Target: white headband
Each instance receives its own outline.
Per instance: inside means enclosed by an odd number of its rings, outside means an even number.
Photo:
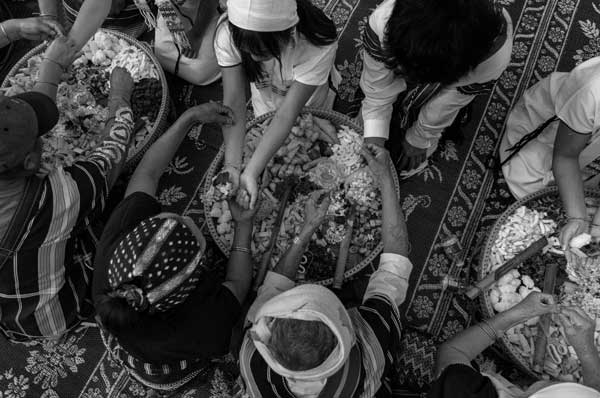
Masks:
[[[227,0],[227,13],[230,22],[239,28],[247,30],[262,32],[276,32],[283,31],[292,27],[298,23],[299,19],[297,12],[297,5],[296,0]]]
[[[333,374],[342,367],[347,360],[356,338],[351,318],[341,302],[330,290],[322,286],[308,284],[296,287],[272,298],[261,307],[253,320],[253,326],[250,331],[250,335],[257,349],[269,367],[281,376],[300,381],[316,381],[325,379]],[[337,340],[337,345],[326,360],[316,368],[302,371],[291,371],[279,363],[267,346],[271,336],[270,325],[271,318],[282,318],[312,321],[321,321],[330,328]]]

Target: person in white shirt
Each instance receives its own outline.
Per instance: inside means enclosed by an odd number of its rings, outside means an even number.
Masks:
[[[238,189],[238,201],[246,207],[254,207],[258,194],[257,178],[285,140],[302,108],[308,106],[330,109],[334,97],[330,91],[329,84],[337,47],[337,32],[334,23],[308,0],[229,0],[227,4],[227,14],[220,19],[215,38],[215,52],[218,63],[221,67],[224,91],[223,103],[233,109],[235,116],[235,125],[223,129],[225,148],[225,171],[229,172],[234,191]],[[256,117],[271,111],[277,111],[253,156],[241,174],[242,152],[246,130],[246,84],[250,83],[253,107]]]
[[[590,226],[585,200],[584,187],[597,187],[600,177],[600,57],[594,57],[579,65],[570,72],[555,72],[540,81],[526,91],[510,113],[500,147],[500,157],[503,173],[510,190],[516,198],[521,198],[553,184],[557,184],[568,221],[559,234],[561,243],[566,250],[572,238],[586,231],[600,239],[600,212],[596,213]]]
[[[360,86],[365,95],[361,112],[364,125],[364,134],[367,142],[383,146],[389,137],[393,157],[399,170],[419,170],[426,166],[426,159],[433,153],[444,130],[452,125],[460,110],[471,102],[477,94],[489,92],[508,64],[512,49],[512,24],[508,13],[489,0],[384,0],[371,15],[363,34],[363,69]],[[390,137],[390,125],[394,111],[397,112],[401,131],[393,131]],[[394,106],[400,94],[404,92],[404,98]]]
[[[347,310],[334,293],[322,286],[307,284],[295,286],[296,273],[305,248],[314,232],[326,217],[329,201],[328,192],[316,192],[307,202],[304,228],[274,269],[269,272],[246,318],[253,325],[246,334],[240,353],[240,366],[247,393],[252,398],[269,398],[358,397],[391,396],[391,382],[395,369],[393,349],[400,341],[401,327],[398,306],[405,300],[412,266],[408,257],[408,240],[406,226],[390,172],[391,160],[386,149],[369,144],[362,152],[380,185],[383,199],[382,236],[384,247],[378,270],[371,275],[361,306]]]

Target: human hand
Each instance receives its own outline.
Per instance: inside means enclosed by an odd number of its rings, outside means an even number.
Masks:
[[[252,224],[252,221],[256,213],[259,206],[257,206],[253,209],[246,209],[241,206],[231,197],[228,201],[230,211],[233,219],[238,225],[243,224]]]
[[[314,191],[310,196],[305,205],[305,211],[304,228],[314,229],[321,225],[326,218],[330,203],[329,191],[325,190],[321,190],[317,191]]]
[[[131,75],[127,69],[121,67],[117,67],[113,69],[110,78],[110,92],[109,96],[113,98],[121,98],[128,102],[130,100],[134,85],[133,79]]]
[[[229,126],[233,125],[234,121],[234,115],[232,110],[228,107],[222,104],[215,102],[210,102],[192,107],[185,111],[184,115],[191,118],[195,123],[216,123],[220,125]]]
[[[399,161],[397,165],[399,170],[404,170],[409,171],[418,168],[421,164],[427,160],[427,149],[423,148],[414,147],[404,138],[402,145],[402,150]]]
[[[40,17],[55,30],[59,36],[63,36],[67,34],[63,26],[59,22],[57,17],[52,15],[45,15]]]
[[[80,54],[76,47],[75,43],[70,39],[65,36],[60,36],[52,41],[45,52],[44,57],[50,60],[59,64],[64,68],[65,68],[72,64],[75,58],[77,58]]]
[[[510,309],[511,314],[519,323],[535,317],[551,313],[557,313],[560,309],[552,295],[538,292],[532,292],[524,299],[519,303]]]
[[[568,250],[571,239],[579,235],[588,231],[589,226],[588,221],[584,219],[574,218],[569,218],[568,222],[563,227],[560,232],[559,236],[559,240],[561,244],[562,250]]]
[[[62,28],[57,30],[56,24],[52,23],[45,17],[33,17],[29,18],[26,18],[14,20],[17,24],[19,38],[35,41],[39,41],[52,39],[58,36],[62,35]]]
[[[563,307],[558,316],[560,322],[564,329],[566,339],[569,344],[573,346],[576,351],[586,351],[593,348],[595,351],[594,335],[596,323],[580,308],[576,307]]]
[[[369,167],[375,178],[381,184],[388,184],[392,176],[391,171],[391,159],[389,153],[385,148],[372,144],[366,144],[361,149],[361,153],[367,162]]]
[[[239,188],[237,192],[237,201],[243,208],[248,209],[254,209],[258,196],[259,188],[257,180],[253,175],[245,170],[240,177],[240,181]]]

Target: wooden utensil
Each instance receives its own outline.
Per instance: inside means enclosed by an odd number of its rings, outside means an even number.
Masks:
[[[533,370],[537,372],[543,372],[544,363],[547,347],[547,337],[551,319],[551,314],[546,314],[541,316],[539,321],[537,334],[534,347]],[[544,280],[543,293],[553,294],[554,292],[559,264],[556,262],[552,262],[546,265]]]
[[[348,225],[346,233],[343,240],[340,244],[340,248],[335,271],[333,284],[333,288],[340,289],[343,283],[349,252],[354,227],[356,211],[354,206],[349,210],[348,221]]]
[[[533,243],[528,247],[507,262],[499,268],[489,274],[483,279],[478,282],[474,285],[467,288],[466,296],[474,300],[479,294],[486,290],[496,282],[503,276],[540,251],[548,245],[548,239],[544,236]]]

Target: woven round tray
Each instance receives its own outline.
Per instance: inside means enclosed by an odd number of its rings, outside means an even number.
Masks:
[[[106,33],[110,34],[126,41],[140,50],[149,57],[157,71],[158,77],[162,87],[162,94],[160,108],[155,121],[145,138],[136,146],[134,150],[130,151],[126,163],[126,168],[133,168],[141,159],[145,152],[160,135],[164,132],[167,122],[169,102],[169,96],[168,87],[165,75],[161,66],[148,45],[120,32],[107,29],[100,29]],[[9,78],[17,74],[21,68],[26,67],[29,59],[44,52],[47,47],[47,43],[42,43],[31,50],[18,61],[9,72],[3,82],[0,88],[6,88],[10,86]]]
[[[477,278],[482,279],[488,274],[487,269],[490,268],[491,250],[498,236],[500,230],[510,216],[521,206],[526,206],[535,201],[545,197],[554,197],[557,202],[561,200],[559,195],[558,188],[556,186],[547,188],[526,196],[512,204],[499,218],[495,223],[486,241],[484,249],[484,253],[481,259]],[[502,336],[497,343],[512,362],[516,363],[522,370],[533,377],[540,377],[530,367],[528,359],[524,358],[521,354],[510,342],[506,336]],[[489,289],[481,295],[480,302],[484,319],[488,319],[496,315],[496,311],[493,308],[490,298],[490,291]],[[585,196],[588,197],[600,198],[600,191],[592,189],[585,189]]]
[[[310,113],[317,117],[329,120],[339,129],[339,125],[346,125],[361,135],[363,131],[362,127],[346,116],[337,112],[307,107],[303,109],[301,113]],[[208,192],[213,180],[217,173],[221,170],[224,157],[224,146],[222,146],[208,169],[205,179],[204,192]],[[348,278],[359,272],[375,259],[383,251],[383,244],[381,241],[361,262],[345,272],[344,278]],[[206,221],[210,234],[221,251],[229,258],[230,248],[217,232],[214,218],[207,216]],[[249,122],[246,127],[249,130],[274,116],[276,112],[269,112]],[[391,170],[395,188],[398,197],[400,197],[400,191],[399,180],[395,169],[392,164]],[[209,214],[213,203],[212,198],[206,198],[206,195],[202,195],[205,214]],[[333,274],[331,278],[320,280],[308,280],[305,282],[323,285],[331,285],[333,282]]]

